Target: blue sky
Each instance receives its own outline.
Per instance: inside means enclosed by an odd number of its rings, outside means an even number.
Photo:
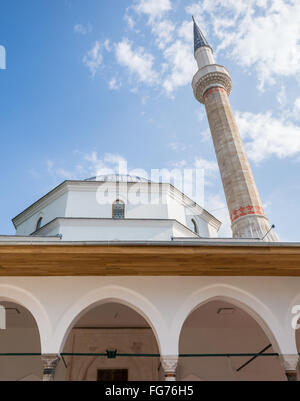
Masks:
[[[226,66],[231,74],[234,86],[230,99],[268,217],[276,226],[280,240],[299,240],[300,198],[299,166],[300,158],[300,79],[300,1],[284,0],[79,0],[2,0],[0,6],[0,45],[5,46],[7,57],[7,70],[0,70],[0,123],[1,143],[0,154],[2,191],[0,201],[0,234],[14,234],[14,229],[10,219],[65,179],[81,179],[114,169],[118,161],[127,160],[129,169],[176,168],[205,168],[205,207],[224,222],[221,235],[230,235],[229,220],[213,147],[203,106],[194,99],[190,81],[197,69],[193,54],[191,14],[194,15],[214,50],[217,62]]]

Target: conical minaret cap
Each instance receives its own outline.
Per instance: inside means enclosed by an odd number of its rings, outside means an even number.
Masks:
[[[195,53],[197,49],[204,46],[208,47],[212,49],[210,45],[208,43],[205,37],[198,26],[194,18],[195,17],[192,17],[194,24],[194,51]]]

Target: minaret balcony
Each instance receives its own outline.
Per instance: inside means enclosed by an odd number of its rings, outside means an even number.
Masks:
[[[193,79],[192,84],[193,89],[195,97],[199,102],[204,103],[203,96],[207,90],[211,88],[216,86],[221,87],[226,91],[228,95],[231,93],[232,87],[232,81],[228,70],[224,66],[216,64],[212,64],[204,67],[198,70]]]

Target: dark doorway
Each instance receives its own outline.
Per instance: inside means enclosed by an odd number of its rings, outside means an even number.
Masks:
[[[99,369],[98,372],[97,381],[104,382],[127,382],[128,380],[128,369]]]

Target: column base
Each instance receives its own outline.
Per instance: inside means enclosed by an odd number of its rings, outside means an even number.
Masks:
[[[297,378],[297,371],[286,371],[285,373],[287,377],[287,380],[290,381],[298,381]]]
[[[165,375],[165,381],[176,381],[176,374],[170,373],[168,374],[167,372]]]

